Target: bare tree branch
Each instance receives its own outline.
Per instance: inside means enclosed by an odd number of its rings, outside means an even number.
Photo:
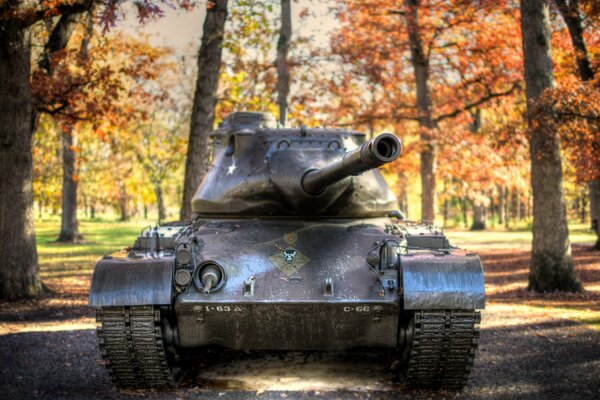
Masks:
[[[54,8],[52,15],[60,15],[65,16],[75,14],[79,14],[90,10],[95,0],[83,0],[83,1],[70,4],[62,4]],[[48,18],[49,10],[45,8],[29,13],[28,13],[20,19],[19,26],[23,29],[27,28],[37,22]]]
[[[443,120],[456,117],[461,113],[485,103],[494,98],[506,96],[510,94],[521,87],[519,83],[515,81],[510,88],[504,91],[500,92],[493,92],[489,91],[487,95],[483,96],[477,100],[466,104],[464,106],[457,109],[449,113],[443,114],[435,118],[434,119],[434,123],[438,123]]]

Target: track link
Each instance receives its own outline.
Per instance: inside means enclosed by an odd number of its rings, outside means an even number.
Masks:
[[[97,333],[101,354],[106,363],[106,367],[115,385],[121,388],[153,388],[162,389],[176,386],[167,358],[161,330],[161,314],[159,308],[152,306],[132,306],[130,307],[103,307],[96,311]]]
[[[407,373],[409,386],[433,388],[461,389],[466,385],[474,359],[476,349],[478,345],[479,333],[480,313],[476,311],[466,310],[421,310],[414,313],[412,324],[414,324],[411,350]]]

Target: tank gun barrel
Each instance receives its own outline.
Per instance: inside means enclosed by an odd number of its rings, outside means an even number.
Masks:
[[[388,133],[383,133],[363,143],[360,147],[345,154],[342,159],[334,162],[319,169],[313,169],[309,170],[303,175],[301,183],[303,190],[310,195],[317,195],[334,183],[339,181],[349,176],[353,176],[358,175],[368,170],[376,168],[395,160],[400,156],[402,149],[401,141],[394,134]]]

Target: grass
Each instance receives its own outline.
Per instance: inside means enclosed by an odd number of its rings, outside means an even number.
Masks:
[[[83,236],[83,242],[75,244],[56,243],[60,227],[60,219],[53,217],[36,221],[36,231],[41,277],[45,284],[57,293],[79,295],[87,293],[94,266],[102,256],[132,245],[142,229],[150,225],[151,221],[143,220],[133,220],[124,222],[107,219],[80,219],[80,232]]]
[[[80,221],[80,231],[84,238],[83,243],[77,244],[64,244],[56,242],[60,228],[60,220],[53,218],[36,221],[36,231],[38,247],[38,253],[41,255],[51,255],[55,253],[88,254],[98,255],[99,256],[126,246],[132,245],[138,235],[143,228],[149,226],[152,222],[145,220],[133,220],[124,222],[99,219],[92,220],[86,219]]]
[[[523,228],[509,229],[499,228],[497,229],[491,229],[483,231],[471,231],[467,229],[446,229],[445,232],[452,244],[461,246],[476,245],[496,245],[500,244],[505,245],[509,244],[528,245],[532,242],[532,234],[530,228]],[[569,235],[571,243],[584,244],[592,244],[597,240],[594,232],[590,229],[589,224],[570,224],[569,229],[570,235]]]

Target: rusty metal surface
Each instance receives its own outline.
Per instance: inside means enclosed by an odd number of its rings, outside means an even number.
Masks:
[[[92,279],[92,284],[90,290],[89,303],[90,307],[111,306],[146,305],[166,305],[172,303],[172,280],[174,260],[173,256],[161,257],[153,257],[149,255],[139,254],[134,258],[106,258],[99,261],[95,268]]]
[[[479,257],[475,255],[446,254],[441,252],[433,252],[431,253],[417,253],[401,257],[402,280],[404,297],[403,301],[404,309],[410,310],[423,309],[437,310],[442,309],[483,309],[485,305],[485,293],[483,269]]]

